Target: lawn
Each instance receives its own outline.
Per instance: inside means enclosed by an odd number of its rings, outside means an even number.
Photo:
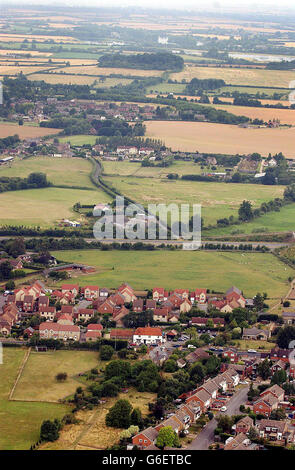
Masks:
[[[63,218],[69,218],[77,221],[82,220],[80,215],[72,210],[73,205],[78,202],[82,204],[96,204],[100,202],[104,203],[109,202],[110,198],[102,191],[98,189],[81,190],[61,188],[45,188],[43,189],[37,189],[13,191],[0,194],[0,224],[49,227],[61,220]]]
[[[123,194],[144,205],[161,203],[168,204],[173,203],[180,204],[184,203],[193,204],[201,204],[202,208],[202,215],[205,225],[212,224],[216,224],[217,219],[232,215],[237,216],[239,207],[243,200],[249,200],[256,207],[265,202],[276,197],[282,197],[284,189],[283,186],[272,186],[248,184],[243,184],[221,183],[174,180],[149,178],[143,178],[115,176],[108,176],[103,178]],[[174,167],[170,167],[168,172],[175,172]]]
[[[69,408],[64,405],[57,404],[14,401],[9,401],[8,397],[13,385],[25,354],[25,350],[18,348],[4,348],[3,363],[0,367],[0,426],[1,430],[0,435],[0,450],[28,450],[39,438],[40,424],[46,419],[62,418],[66,413]],[[42,367],[47,371],[46,367]]]
[[[89,176],[92,170],[92,165],[90,161],[82,158],[65,158],[43,157],[33,157],[28,159],[15,161],[9,166],[0,166],[0,176],[15,177],[26,177],[33,172],[42,172],[46,174],[49,181],[55,185],[63,185],[95,188],[90,179]]]
[[[163,121],[146,121],[146,137],[160,139],[165,142],[166,146],[171,148],[176,151],[221,153],[233,155],[238,154],[246,154],[257,152],[264,156],[271,154],[282,152],[287,158],[294,158],[294,149],[295,127],[285,129],[257,128],[242,128],[234,125],[199,122]],[[276,116],[275,110],[273,110],[273,117]]]
[[[236,340],[235,342],[235,346],[236,346],[241,350],[245,351],[249,349],[261,350],[262,349],[268,351],[275,347],[277,343],[273,342],[254,340]]]
[[[68,262],[78,262],[97,267],[97,272],[93,274],[73,276],[73,280],[81,285],[94,284],[110,288],[117,288],[122,282],[128,282],[136,289],[150,289],[156,286],[162,286],[168,289],[183,288],[193,289],[198,288],[206,288],[224,292],[231,286],[235,285],[244,291],[246,296],[254,296],[258,291],[268,292],[271,297],[278,298],[286,294],[288,287],[288,277],[294,277],[294,270],[281,262],[271,254],[253,253],[229,253],[194,251],[163,251],[147,252],[143,251],[137,252],[84,250],[83,251],[60,251],[51,253],[60,260]]]
[[[56,402],[60,399],[72,394],[81,383],[75,377],[78,373],[85,372],[95,367],[102,368],[102,363],[98,361],[98,353],[91,351],[50,351],[46,353],[39,353],[32,351],[26,364],[20,379],[14,392],[13,399],[27,401],[33,400],[36,401],[52,401]],[[69,378],[63,383],[58,383],[54,377],[61,372],[66,372]],[[43,366],[46,362],[46,367]]]

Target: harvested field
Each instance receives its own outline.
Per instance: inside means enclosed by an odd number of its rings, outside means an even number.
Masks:
[[[10,124],[0,123],[0,138],[6,137],[14,135],[18,135],[20,139],[24,139],[35,138],[41,137],[53,134],[58,134],[62,129],[48,128],[44,128],[35,126],[31,126],[27,125],[20,126],[16,124]]]
[[[223,79],[227,84],[238,85],[246,85],[276,87],[289,87],[289,83],[294,79],[294,72],[290,71],[272,70],[259,69],[233,68],[209,67],[204,67],[190,66],[186,65],[183,71],[181,72],[171,74],[170,78],[179,81],[183,79],[189,81],[193,78],[206,79],[210,78]]]
[[[252,119],[258,118],[266,122],[273,119],[279,119],[282,124],[286,124],[295,125],[295,109],[279,109],[271,108],[253,107],[245,106],[223,105],[212,105],[217,109],[222,109],[230,113],[237,115],[241,115],[246,116]]]
[[[31,66],[23,65],[25,66],[18,65],[20,66],[9,65],[3,66],[5,65],[1,65],[0,68],[0,73],[3,77],[4,75],[13,76],[18,74],[21,72],[25,75],[37,72],[44,70],[45,66]],[[46,64],[48,70],[51,66],[50,64]]]
[[[250,153],[257,152],[264,156],[281,152],[288,158],[295,158],[294,144],[295,134],[295,128],[281,129],[257,128],[241,128],[237,126],[199,122],[153,121],[146,121],[145,123],[147,130],[146,137],[164,140],[166,145],[174,150],[185,151],[193,151],[230,154],[234,155],[238,153],[246,155]]]
[[[98,76],[103,75],[110,75],[114,74],[136,76],[141,76],[145,77],[152,76],[157,76],[161,75],[164,71],[156,70],[146,70],[127,68],[106,68],[94,66],[89,66],[85,67],[79,66],[74,67],[67,67],[66,73],[77,74],[81,75],[86,74]],[[64,71],[64,69],[58,69],[55,71]]]
[[[59,83],[63,84],[84,85],[91,85],[95,82],[95,77],[92,77],[80,75],[66,75],[53,73],[49,74],[43,74],[37,73],[39,74],[35,74],[28,76],[28,79],[33,81],[37,81],[42,80],[50,84],[55,84]]]

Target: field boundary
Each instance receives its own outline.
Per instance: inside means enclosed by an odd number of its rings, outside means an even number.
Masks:
[[[22,373],[30,355],[31,351],[31,346],[27,351],[24,357],[17,376],[13,386],[9,395],[8,400],[13,400],[13,398],[12,397],[15,391],[17,385],[21,377]],[[20,401],[22,401],[21,399]]]

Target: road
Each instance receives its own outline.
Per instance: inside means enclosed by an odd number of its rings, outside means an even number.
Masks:
[[[217,422],[215,418],[214,418],[205,426],[201,432],[192,442],[187,448],[187,450],[208,450],[209,445],[213,443],[214,439],[214,431],[217,426]],[[227,404],[227,410],[226,414],[231,415],[235,415],[240,414],[240,405],[245,403],[247,400],[248,385],[237,391]]]

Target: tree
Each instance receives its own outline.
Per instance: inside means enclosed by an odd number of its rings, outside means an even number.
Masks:
[[[59,382],[64,382],[66,381],[68,376],[67,377],[67,373],[63,372],[59,373],[58,373],[55,378],[57,378],[55,379]]]
[[[58,439],[59,437],[59,432],[61,428],[61,424],[59,420],[55,419],[54,421],[46,420],[42,422],[40,434],[40,439],[44,441],[54,441]]]
[[[157,437],[156,444],[159,448],[163,449],[166,447],[172,447],[179,446],[179,439],[176,433],[171,426],[167,426],[160,429]]]
[[[111,359],[113,355],[114,351],[113,347],[108,345],[102,345],[100,349],[100,359],[104,361],[107,361]]]
[[[281,369],[279,370],[277,370],[273,375],[271,379],[271,384],[276,384],[280,385],[286,382],[287,378],[287,374],[285,370]]]
[[[107,426],[119,428],[129,428],[131,421],[131,416],[132,406],[128,400],[124,399],[119,399],[115,404],[109,411],[106,417],[105,421]]]
[[[258,311],[263,309],[264,304],[264,300],[263,296],[259,293],[257,293],[253,300],[254,305],[255,307]]]
[[[257,366],[257,370],[260,377],[264,380],[266,380],[271,374],[271,365],[270,361],[267,360],[269,359],[265,359],[264,361]]]
[[[291,326],[286,326],[285,328],[281,329],[281,330],[278,334],[277,339],[277,343],[280,348],[286,349],[289,347],[289,343],[293,340],[295,339],[295,327]]]
[[[15,287],[15,282],[13,280],[9,280],[5,285],[5,289],[8,290],[13,290]]]
[[[248,433],[248,436],[251,441],[257,439],[259,435],[257,430],[252,425]]]
[[[134,408],[131,414],[131,424],[138,426],[140,426],[142,422],[142,417],[141,410],[138,408]]]
[[[13,270],[11,265],[9,261],[4,261],[4,262],[0,264],[0,280],[3,279],[8,279],[11,277],[12,271]]]
[[[240,206],[239,209],[238,214],[239,212],[239,219],[243,221],[248,221],[252,219],[253,219],[253,214],[251,202],[244,200]]]
[[[165,362],[164,367],[164,371],[169,373],[175,372],[178,368],[176,361],[172,359],[169,359]]]

